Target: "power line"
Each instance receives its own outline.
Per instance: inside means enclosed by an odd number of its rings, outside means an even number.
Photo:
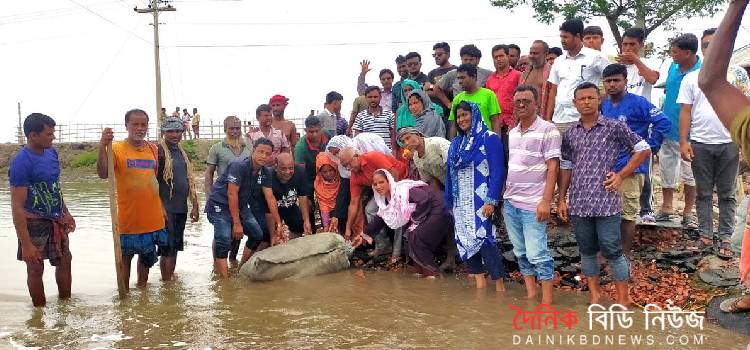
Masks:
[[[149,44],[153,44],[151,42],[147,40],[130,30],[105,17],[98,13],[92,10],[88,7],[80,3],[75,0],[68,0],[75,4],[105,21],[129,33],[139,39]]]
[[[480,41],[503,40],[533,39],[546,38],[558,38],[558,35],[537,35],[533,36],[521,36],[505,37],[483,38],[436,39],[424,40],[402,41],[388,41],[366,42],[350,42],[328,43],[302,43],[294,44],[290,43],[274,44],[217,44],[174,45],[162,47],[175,48],[252,48],[275,47],[293,47],[316,46],[356,46],[371,45],[394,44],[433,43],[439,41]]]

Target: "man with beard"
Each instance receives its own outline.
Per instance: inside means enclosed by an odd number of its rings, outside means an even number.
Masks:
[[[539,113],[542,117],[546,115],[545,111],[547,104],[547,99],[549,91],[549,85],[547,82],[552,64],[547,63],[546,58],[549,52],[549,47],[547,43],[541,40],[535,40],[529,50],[529,67],[521,74],[520,84],[533,86],[537,90],[539,97]]]
[[[206,163],[207,167],[204,178],[204,193],[209,196],[213,187],[214,178],[219,178],[224,174],[230,163],[250,157],[252,147],[245,144],[241,129],[241,121],[235,116],[230,116],[224,119],[224,126],[225,138],[220,142],[212,146],[209,151]],[[229,256],[230,261],[237,262],[236,258],[239,248],[240,240],[233,240],[232,247]]]
[[[122,259],[121,269],[128,289],[132,258],[138,253],[137,274],[137,287],[146,288],[149,270],[157,261],[156,242],[166,242],[167,238],[165,223],[166,215],[159,196],[159,185],[156,177],[158,162],[157,146],[145,140],[148,129],[148,115],[144,110],[134,109],[125,113],[125,121],[128,137],[125,141],[112,142],[114,136],[111,128],[105,128],[102,133],[97,160],[97,174],[102,179],[107,179],[110,175],[114,175],[117,195],[117,207]],[[111,146],[115,174],[109,174],[107,150]]]
[[[269,99],[269,104],[273,115],[272,127],[278,130],[281,130],[282,134],[286,137],[290,145],[295,145],[299,137],[295,125],[292,121],[285,119],[284,113],[289,101],[289,99],[281,95],[275,95]]]
[[[160,257],[160,267],[163,281],[171,281],[174,274],[178,252],[184,250],[184,233],[188,210],[187,202],[188,198],[192,204],[190,215],[192,222],[197,222],[199,218],[199,205],[194,181],[191,175],[192,167],[191,163],[180,143],[184,130],[178,119],[169,117],[161,125],[162,136],[158,145],[158,167],[157,178],[159,185],[159,194],[167,216],[166,221],[167,241],[158,243],[158,253]]]

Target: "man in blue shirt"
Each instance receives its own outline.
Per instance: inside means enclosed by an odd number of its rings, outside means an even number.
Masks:
[[[49,260],[51,265],[56,267],[55,275],[60,298],[71,298],[71,254],[69,248],[68,233],[75,231],[75,222],[64,203],[59,181],[60,169],[57,151],[52,147],[56,123],[50,116],[34,112],[26,118],[23,125],[24,133],[28,142],[15,156],[8,170],[11,194],[12,217],[18,239],[17,259],[25,262],[27,266],[27,286],[34,306],[45,306],[46,300],[43,282],[44,260]]]
[[[627,92],[627,66],[620,64],[611,64],[603,70],[604,85],[607,95],[601,106],[602,115],[606,118],[624,121],[632,131],[648,142],[653,154],[657,153],[662,144],[664,137],[671,129],[671,123],[667,117],[644,97]],[[645,179],[649,177],[649,162],[645,161],[631,175],[623,180],[620,189],[622,208],[621,237],[625,254],[629,256],[635,231],[635,220],[641,208],[639,200],[645,187]],[[614,171],[620,171],[630,159],[632,154],[627,150],[621,150]]]
[[[697,54],[699,43],[697,36],[688,33],[678,37],[671,42],[670,54],[673,59],[666,81],[665,101],[663,107],[664,113],[672,123],[671,128],[662,145],[659,155],[659,161],[661,168],[663,199],[661,210],[656,216],[656,221],[669,221],[674,214],[673,201],[673,194],[678,185],[678,178],[680,174],[684,183],[685,203],[682,221],[682,225],[687,228],[698,229],[697,219],[691,213],[694,207],[696,195],[695,184],[690,163],[683,160],[680,153],[679,136],[679,128],[680,106],[677,102],[677,98],[683,78],[689,73],[700,68],[702,63]]]

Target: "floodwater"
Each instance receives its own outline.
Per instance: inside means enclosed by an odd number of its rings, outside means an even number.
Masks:
[[[10,214],[8,187],[0,189],[0,348],[81,349],[107,348],[280,349],[354,348],[375,349],[415,348],[448,349],[497,349],[504,348],[545,349],[746,349],[748,339],[706,323],[704,330],[673,329],[645,331],[641,313],[635,314],[633,326],[612,331],[590,330],[585,295],[557,292],[555,307],[559,310],[575,310],[579,321],[571,330],[515,330],[510,303],[529,311],[537,305],[524,299],[523,286],[511,284],[505,295],[497,295],[492,288],[477,291],[468,280],[451,277],[430,281],[415,278],[408,273],[370,272],[359,273],[353,269],[335,274],[294,280],[265,283],[252,283],[239,277],[223,282],[213,280],[211,254],[212,227],[203,217],[199,223],[187,225],[186,250],[179,255],[176,282],[162,283],[157,268],[152,268],[148,288],[141,290],[132,287],[129,299],[119,300],[117,295],[106,185],[98,181],[63,183],[67,204],[77,219],[78,230],[70,236],[73,256],[73,298],[63,301],[57,300],[53,269],[47,266],[45,277],[48,305],[44,308],[32,308],[25,284],[25,265],[15,260],[16,240]],[[634,344],[638,336],[642,336],[644,344]]]

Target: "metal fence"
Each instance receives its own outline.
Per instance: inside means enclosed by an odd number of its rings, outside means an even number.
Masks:
[[[123,123],[75,123],[71,124],[57,124],[55,130],[56,142],[65,143],[90,142],[96,142],[100,140],[103,129],[108,127],[113,129],[115,140],[121,140],[127,138],[127,131]],[[217,122],[210,120],[207,122],[201,123],[199,129],[200,139],[220,139],[224,138],[223,120]],[[160,134],[157,123],[149,123],[149,132],[146,138],[151,141],[157,141]],[[249,130],[252,125],[257,125],[257,121],[246,120],[242,120],[243,130],[243,134]],[[19,127],[17,131],[17,138],[19,145],[24,143],[23,131]],[[298,118],[289,119],[294,122],[300,133],[303,120]]]

